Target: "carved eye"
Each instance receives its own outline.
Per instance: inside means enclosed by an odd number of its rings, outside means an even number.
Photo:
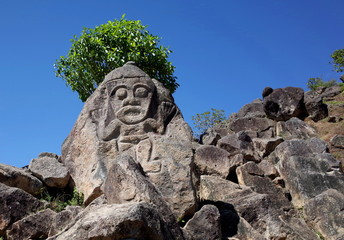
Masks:
[[[142,87],[139,87],[135,89],[135,97],[144,98],[148,96],[148,90],[146,88]]]
[[[120,88],[116,90],[115,93],[112,94],[114,95],[116,99],[122,100],[126,98],[127,96],[127,90],[124,88]]]

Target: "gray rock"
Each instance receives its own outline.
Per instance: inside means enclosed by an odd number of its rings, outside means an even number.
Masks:
[[[25,170],[0,163],[0,183],[2,183],[8,186],[13,187],[19,188],[33,195],[35,195],[40,192],[40,191],[43,187],[43,185],[41,181],[35,177],[33,176]]]
[[[187,223],[184,228],[184,230],[188,236],[187,239],[192,240],[196,240],[200,239],[205,240],[217,240],[221,239],[221,231],[220,214],[216,206],[210,205],[205,205],[197,212],[195,214]]]
[[[264,111],[263,104],[262,100],[258,99],[256,100],[255,100],[251,103],[245,105],[238,111],[237,116],[238,118],[249,117],[253,117],[264,118],[266,115]]]
[[[330,144],[333,146],[337,148],[339,148],[344,149],[344,135],[335,135],[332,139],[331,137]]]
[[[326,144],[321,140],[313,138],[308,140],[291,140],[283,142],[276,148],[275,153],[278,162],[276,166],[280,175],[284,180],[287,188],[290,192],[293,204],[301,209],[308,200],[329,189],[333,188],[343,193],[344,193],[344,176],[339,172],[338,168],[333,168],[333,163],[326,152],[327,148]]]
[[[278,145],[284,141],[283,138],[277,137],[275,138],[252,138],[254,150],[256,151],[261,158],[264,158],[274,151],[274,150]]]
[[[244,218],[247,223],[260,233],[258,237],[263,236],[267,239],[296,239],[313,240],[318,237],[313,232],[301,218],[290,216],[275,204],[269,195],[256,193],[249,187],[236,184],[214,176],[201,176],[200,191],[200,198],[204,200],[209,200],[214,202],[219,201],[232,204],[240,217]],[[239,227],[244,228],[240,232],[238,229],[238,236],[246,235],[250,233],[245,233],[245,226],[241,226],[237,222],[237,230]],[[246,238],[238,238],[242,240]]]
[[[50,209],[45,210],[37,213],[26,217],[18,221],[13,224],[11,229],[7,231],[7,240],[30,239],[38,239],[47,238],[51,225],[56,213]]]
[[[241,131],[253,131],[257,132],[258,136],[261,137],[273,137],[273,130],[275,126],[275,122],[271,120],[266,118],[248,117],[242,117],[244,118],[239,118],[233,121],[231,125],[230,124],[230,129],[236,133],[240,132]]]
[[[104,80],[86,102],[71,132],[62,146],[62,161],[70,173],[77,187],[84,195],[86,204],[103,194],[101,188],[115,159],[122,154],[129,155],[136,161],[140,163],[144,171],[155,185],[160,189],[163,181],[169,186],[163,187],[169,190],[172,183],[174,189],[184,185],[189,185],[186,191],[190,190],[192,181],[190,164],[192,160],[192,145],[193,139],[191,129],[184,120],[169,91],[163,87],[161,83],[151,78],[131,62],[121,67],[116,69],[107,75]],[[181,169],[178,173],[189,175],[184,177],[174,176],[179,165]],[[162,177],[170,176],[170,180],[159,180],[153,175],[158,175]],[[172,190],[165,198],[172,199]],[[192,189],[190,194],[195,195]]]
[[[140,166],[129,156],[122,156],[115,160],[113,166],[109,172],[106,180],[104,183],[104,190],[107,201],[110,204],[118,204],[132,202],[143,202],[152,203],[155,207],[162,215],[166,225],[177,237],[180,233],[179,227],[176,223],[176,219],[183,219],[186,214],[192,214],[195,210],[195,202],[185,202],[186,198],[181,197],[176,199],[172,199],[172,194],[170,194],[171,198],[165,198],[161,195],[168,196],[165,194],[159,192],[145,175]],[[165,191],[177,192],[183,194],[181,189],[174,190],[173,188],[167,188]],[[180,187],[183,186],[182,180]],[[179,199],[179,205],[176,203]]]
[[[262,93],[262,97],[264,98],[271,94],[273,91],[274,90],[270,87],[265,87]]]
[[[18,188],[10,187],[0,183],[0,236],[4,236],[5,230],[9,228],[13,223],[30,214],[37,211],[43,207],[43,203],[41,202],[30,194]]]
[[[201,175],[217,175],[223,178],[227,177],[231,169],[235,167],[236,163],[233,164],[230,160],[230,154],[225,150],[221,149],[217,147],[208,145],[209,146],[201,146],[196,149],[195,156],[195,164],[198,170]]]
[[[255,153],[251,137],[244,131],[242,131],[235,134],[231,134],[222,138],[218,141],[217,146],[218,147],[225,150],[232,156],[239,154],[242,154],[246,160],[260,161],[260,157]]]
[[[207,130],[204,134],[203,133],[200,137],[201,141],[201,144],[208,145],[216,145],[218,140],[221,138],[220,134],[217,132],[212,128],[208,129]]]
[[[310,138],[315,137],[317,136],[316,131],[315,129],[303,121],[297,118],[292,118],[285,122],[282,121],[277,123],[276,128],[276,136],[281,137],[286,140],[297,139],[306,139]]]
[[[305,204],[304,211],[308,221],[310,221],[314,228],[326,239],[335,240],[340,239],[344,239],[344,211],[343,213],[344,205],[344,195],[336,190],[334,189],[330,189],[322,193],[311,199]]]
[[[145,240],[143,239],[157,240],[184,239],[180,236],[174,236],[166,226],[163,221],[161,216],[151,204],[141,202],[139,203],[113,204],[103,205],[97,205],[89,206],[83,213],[79,215],[78,220],[72,227],[59,234],[47,239],[50,240],[64,240],[68,239],[79,240],[90,240],[113,239],[132,239]]]
[[[83,208],[79,206],[67,206],[66,209],[56,214],[51,223],[51,227],[50,227],[48,235],[49,237],[55,235],[59,233],[65,228],[69,226],[70,224],[74,224],[77,218],[78,214],[82,212]]]
[[[278,175],[278,173],[274,165],[271,161],[267,160],[263,160],[258,164],[259,170],[260,168],[264,175],[265,176],[267,176],[272,179],[277,177]]]
[[[327,99],[325,98],[330,98],[334,97],[338,95],[342,92],[342,90],[340,86],[334,86],[326,88],[322,89],[319,89],[319,93],[321,97]]]
[[[34,159],[30,162],[29,169],[35,176],[43,181],[47,186],[51,187],[62,188],[66,187],[69,181],[70,177],[70,176],[67,169],[63,164],[59,162],[57,158],[48,156],[45,156]]]
[[[308,114],[311,119],[316,122],[321,120],[327,117],[328,115],[328,110],[327,105],[323,103],[322,97],[321,97],[313,91],[309,91],[305,93],[304,96],[305,107]]]
[[[272,119],[276,121],[285,121],[293,117],[303,118],[306,114],[304,103],[304,93],[303,89],[299,88],[291,87],[282,88],[274,89],[272,93],[265,97],[264,98],[264,110],[267,116]]]

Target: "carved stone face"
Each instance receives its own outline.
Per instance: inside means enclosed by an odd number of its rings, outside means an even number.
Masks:
[[[143,121],[148,117],[150,110],[152,99],[153,94],[155,89],[155,85],[150,79],[146,78],[128,78],[117,80],[112,82],[109,91],[109,97],[110,105],[114,112],[116,118],[126,124],[136,124]]]

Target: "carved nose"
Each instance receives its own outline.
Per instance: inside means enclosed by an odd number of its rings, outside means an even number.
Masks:
[[[131,105],[135,106],[140,105],[140,101],[137,100],[137,99],[130,97],[129,97],[124,100],[123,101],[123,106]]]

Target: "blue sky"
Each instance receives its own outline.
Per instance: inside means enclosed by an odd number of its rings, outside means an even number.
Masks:
[[[144,0],[118,1],[112,0],[91,1],[87,0],[13,0],[0,2],[0,57],[1,82],[0,95],[1,112],[0,125],[0,162],[20,167],[26,165],[41,152],[52,152],[60,154],[62,143],[70,131],[82,108],[83,104],[73,92],[65,85],[64,80],[55,77],[53,65],[56,59],[66,54],[71,44],[69,40],[80,33],[83,27],[93,27],[121,17],[125,13],[127,19],[141,20],[151,33],[162,37],[161,44],[169,47],[173,52],[169,59],[176,68],[175,74],[180,85],[174,96],[187,122],[191,123],[191,116],[213,108],[225,110],[227,115],[237,111],[244,105],[261,96],[262,89],[267,86],[274,88],[292,86],[305,88],[308,78],[321,76],[325,79],[338,79],[339,74],[334,72],[330,63],[330,55],[333,51],[344,47],[344,0],[229,0],[199,1],[177,0],[170,1]]]

